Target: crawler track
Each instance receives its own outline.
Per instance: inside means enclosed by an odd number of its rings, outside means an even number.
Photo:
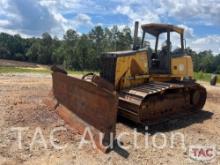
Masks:
[[[188,83],[174,83],[151,82],[129,89],[125,89],[120,91],[119,96],[119,115],[129,119],[135,122],[145,124],[151,124],[156,123],[164,119],[169,119],[170,117],[177,116],[183,113],[188,113],[202,109],[203,105],[205,104],[206,98],[206,92],[205,88],[196,83],[192,82]]]

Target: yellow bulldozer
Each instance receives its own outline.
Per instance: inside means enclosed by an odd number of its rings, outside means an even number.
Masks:
[[[67,72],[55,66],[52,67],[53,89],[53,104],[46,102],[55,108],[60,116],[75,129],[82,134],[86,126],[92,129],[93,134],[93,138],[100,149],[106,151],[107,146],[110,142],[110,134],[112,133],[115,138],[115,127],[117,120],[117,116],[121,116],[133,122],[144,125],[153,124],[183,113],[189,114],[193,112],[197,112],[202,109],[205,103],[207,94],[205,88],[193,80],[193,65],[191,57],[185,53],[184,34],[184,29],[173,25],[165,24],[145,24],[141,26],[143,33],[141,43],[138,42],[138,21],[135,24],[133,49],[128,51],[105,52],[100,60],[102,65],[99,77],[93,73],[85,74],[81,79],[67,75]],[[179,35],[180,48],[174,51],[171,50],[172,44],[171,37],[171,33],[175,33]],[[154,50],[150,49],[146,37],[147,34],[153,37],[154,42],[155,40]],[[162,47],[159,51],[159,41],[161,35],[165,36],[165,42]],[[98,134],[102,134],[101,138]]]

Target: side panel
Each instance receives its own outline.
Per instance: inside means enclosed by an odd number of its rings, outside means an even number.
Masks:
[[[147,73],[148,75],[148,62],[146,50],[142,52],[137,52],[136,54],[127,56],[121,56],[117,58],[116,66],[115,83],[116,89],[122,89],[127,87],[131,87],[146,82],[147,78],[148,78]]]
[[[193,75],[193,67],[192,60],[190,56],[184,56],[180,57],[172,58],[171,65],[171,71],[173,76],[175,76],[183,78],[185,76],[191,77],[192,79]]]

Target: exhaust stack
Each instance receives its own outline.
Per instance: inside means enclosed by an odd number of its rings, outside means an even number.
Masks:
[[[133,50],[135,50],[139,49],[138,40],[138,32],[139,22],[137,21],[135,22],[134,35],[134,39],[133,46]]]

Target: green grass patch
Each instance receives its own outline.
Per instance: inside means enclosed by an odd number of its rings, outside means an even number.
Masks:
[[[0,67],[0,73],[44,73],[49,74],[51,73],[50,69],[45,67],[46,68],[41,67],[36,68],[22,67]],[[205,82],[210,82],[212,74],[208,73],[198,72],[194,72],[194,77],[196,80],[207,81]],[[100,74],[96,71],[80,71],[72,70],[68,70],[68,74],[72,75],[81,76],[91,72],[96,73],[94,74],[98,75]],[[218,83],[220,83],[220,75],[218,75]]]
[[[196,80],[207,81],[205,82],[210,82],[211,78],[211,75],[213,74],[201,72],[194,72],[194,77]],[[218,76],[218,81],[216,82],[220,83],[220,75],[216,75]]]
[[[50,73],[50,70],[46,68],[36,68],[20,67],[0,67],[0,73]]]
[[[21,67],[0,67],[0,73],[45,73],[50,74],[51,72],[49,68],[37,68]],[[93,71],[82,71],[68,70],[68,74],[72,75],[81,76],[86,74],[92,72],[98,75],[100,73]]]

